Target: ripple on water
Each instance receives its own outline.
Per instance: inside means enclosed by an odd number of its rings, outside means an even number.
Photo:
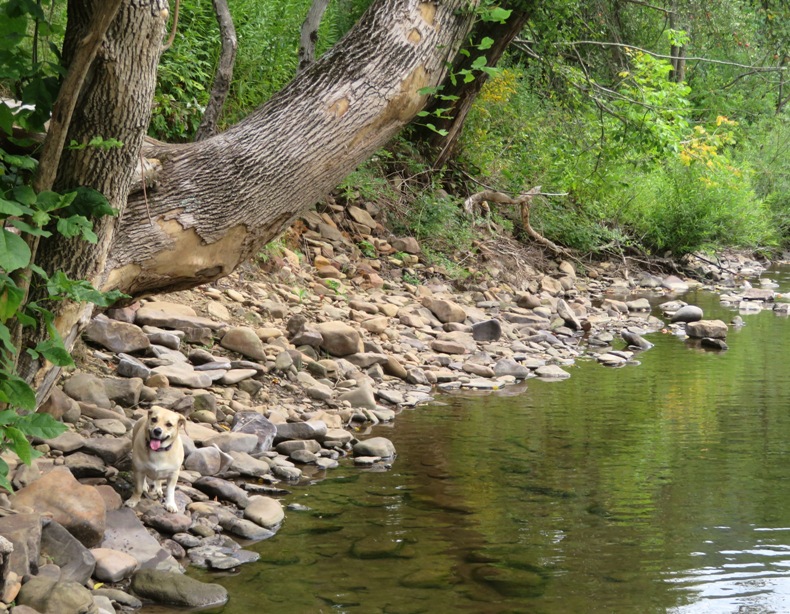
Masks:
[[[790,527],[754,527],[751,532],[755,541],[741,550],[730,548],[716,550],[717,539],[705,540],[704,544],[712,546],[710,551],[693,552],[694,556],[707,559],[711,564],[668,575],[668,582],[675,585],[677,591],[684,593],[688,603],[669,610],[673,614],[711,614],[741,612],[753,614],[790,612]],[[730,527],[713,527],[714,532],[728,532]]]

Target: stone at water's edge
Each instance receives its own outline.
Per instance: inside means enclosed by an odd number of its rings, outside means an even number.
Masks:
[[[357,442],[353,447],[353,453],[355,457],[372,457],[391,458],[396,455],[395,447],[389,439],[382,437],[374,437],[369,439]]]
[[[90,612],[96,612],[91,591],[76,582],[66,581],[57,581],[51,578],[38,576],[31,579],[23,585],[17,599],[18,604],[27,606],[32,608],[41,614],[58,614]]]
[[[221,605],[228,601],[228,594],[226,589],[219,584],[204,583],[182,574],[148,569],[144,569],[134,573],[131,586],[134,592],[143,599],[148,599],[157,603],[191,608]]]
[[[702,320],[695,322],[686,323],[686,333],[689,337],[696,338],[700,338],[725,339],[727,335],[728,329],[727,325],[721,320]]]
[[[697,306],[693,305],[686,305],[679,308],[672,316],[670,320],[671,323],[680,322],[690,323],[702,320],[703,316],[703,310]]]

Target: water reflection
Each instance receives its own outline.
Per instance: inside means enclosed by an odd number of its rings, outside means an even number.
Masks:
[[[279,614],[315,612],[386,613],[449,612],[562,614],[580,612],[704,614],[738,612],[790,612],[790,429],[787,319],[764,313],[744,315],[746,326],[729,334],[727,352],[703,350],[666,333],[649,336],[656,347],[637,356],[640,365],[611,370],[586,360],[569,369],[573,377],[561,383],[531,381],[503,393],[448,396],[435,406],[403,411],[393,428],[375,431],[392,439],[400,455],[389,473],[372,473],[347,467],[329,472],[320,484],[295,489],[283,502],[300,504],[299,511],[290,511],[278,536],[256,546],[262,561],[219,579],[232,593],[224,614],[271,610]],[[704,307],[707,317],[729,320],[738,312],[721,307],[715,297],[701,293],[686,298]]]

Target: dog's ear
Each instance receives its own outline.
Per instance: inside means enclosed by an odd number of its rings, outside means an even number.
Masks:
[[[186,420],[185,416],[181,415],[179,415],[177,429],[178,431],[178,428],[186,428]]]

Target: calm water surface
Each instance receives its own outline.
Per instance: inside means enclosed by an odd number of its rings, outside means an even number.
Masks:
[[[571,368],[570,380],[554,383],[533,380],[499,394],[439,397],[439,404],[402,412],[392,427],[378,427],[371,433],[391,438],[400,454],[389,472],[369,472],[347,467],[331,471],[321,483],[297,488],[282,501],[308,507],[308,511],[290,511],[278,536],[253,546],[262,559],[230,575],[198,575],[227,586],[232,598],[221,614],[338,612],[407,614],[448,612],[561,614],[591,612],[631,613],[670,612],[679,614],[790,612],[790,321],[768,312],[745,316],[746,326],[729,334],[729,352],[702,351],[669,334],[650,335],[656,347],[639,355],[640,365],[611,370],[585,360]],[[702,293],[684,298],[705,307],[706,317],[730,320],[737,312],[720,307],[716,298]],[[790,269],[770,274],[790,289]]]

